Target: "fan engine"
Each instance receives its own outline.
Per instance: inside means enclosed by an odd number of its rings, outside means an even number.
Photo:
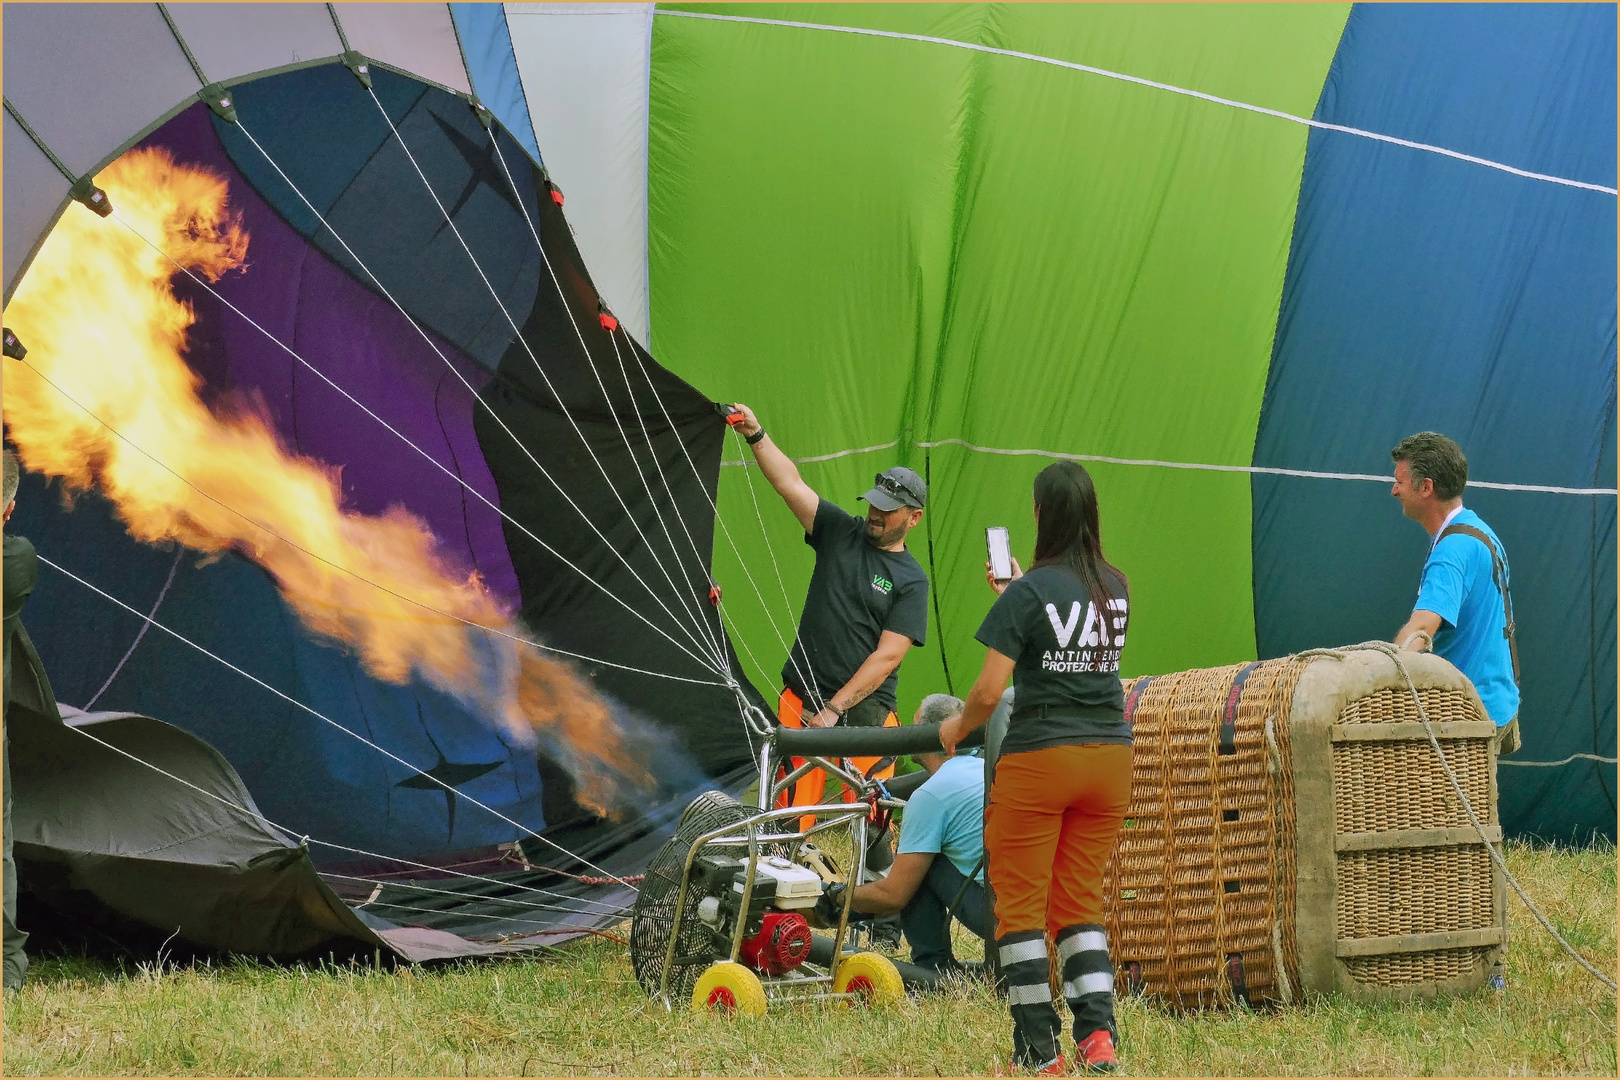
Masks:
[[[755,882],[747,911],[740,910],[748,862],[721,854],[701,856],[694,864],[694,876],[701,898],[696,909],[699,920],[709,930],[716,960],[727,958],[739,919],[745,923],[739,960],[762,974],[779,975],[798,967],[810,954],[811,929],[802,909],[812,908],[821,894],[821,880],[814,871],[793,864],[779,856],[763,856],[755,863]]]

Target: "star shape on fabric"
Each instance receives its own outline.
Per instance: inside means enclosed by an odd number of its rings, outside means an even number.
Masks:
[[[453,789],[500,767],[505,762],[477,763],[458,763],[448,761],[443,752],[435,745],[439,760],[435,766],[397,782],[396,787],[409,788],[441,792],[445,796],[447,807],[447,843],[453,839],[457,798]]]
[[[437,114],[429,113],[449,141],[462,156],[471,170],[471,174],[447,215],[447,219],[434,234],[435,239],[476,192],[480,185],[486,185],[522,216],[522,208],[500,164],[493,135],[483,144],[469,137]]]

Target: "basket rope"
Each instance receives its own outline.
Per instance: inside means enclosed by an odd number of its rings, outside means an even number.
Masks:
[[[1445,774],[1460,802],[1468,819],[1479,835],[1486,851],[1520,899],[1540,924],[1576,962],[1613,992],[1617,990],[1615,981],[1583,957],[1552,925],[1531,900],[1509,871],[1502,856],[1487,838],[1484,829],[1438,741],[1417,689],[1396,647],[1388,642],[1370,641],[1334,649],[1316,649],[1296,654],[1297,659],[1324,657],[1342,659],[1348,653],[1358,651],[1377,651],[1389,656],[1403,677],[1412,695],[1425,731]]]

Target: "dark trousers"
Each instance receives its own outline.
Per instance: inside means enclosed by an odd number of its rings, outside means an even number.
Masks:
[[[986,930],[985,889],[976,881],[964,885],[968,880],[947,857],[942,854],[936,856],[917,892],[902,911],[900,917],[904,933],[912,951],[912,962],[917,965],[942,970],[956,965],[951,942],[951,928],[947,909],[961,891],[962,896],[953,913],[975,934],[983,939]]]

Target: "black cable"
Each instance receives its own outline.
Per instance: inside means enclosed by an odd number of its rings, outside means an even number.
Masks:
[[[954,697],[954,686],[949,667],[945,644],[945,637],[939,599],[940,594],[935,569],[934,546],[931,514],[925,514],[926,536],[929,565],[929,580],[935,620],[936,634],[947,691]],[[931,450],[925,448],[925,486],[931,487]]]

